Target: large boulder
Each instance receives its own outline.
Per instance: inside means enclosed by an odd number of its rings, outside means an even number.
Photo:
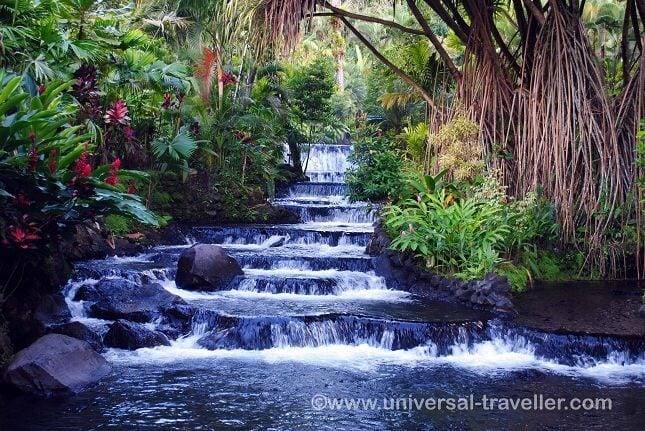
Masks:
[[[109,347],[119,348],[129,350],[134,350],[146,347],[153,347],[161,345],[167,346],[171,344],[168,339],[163,333],[150,330],[144,325],[123,320],[119,320],[111,325],[104,338],[105,345]]]
[[[75,321],[62,324],[50,326],[47,331],[50,333],[61,334],[87,342],[94,350],[99,352],[103,350],[103,346],[101,336],[96,332],[81,322]]]
[[[92,317],[115,320],[124,319],[139,322],[149,322],[160,317],[163,309],[172,305],[185,303],[181,298],[170,293],[158,284],[147,284],[141,285],[125,279],[103,279],[96,284],[81,286],[74,299],[95,302],[89,307],[89,312]]]
[[[241,268],[236,260],[228,255],[223,248],[214,245],[200,244],[192,247],[186,251],[179,257],[178,268],[175,281],[178,287],[189,290],[216,291],[225,289],[235,277],[244,274]]]
[[[11,385],[24,392],[43,397],[48,397],[72,394],[78,393],[88,386],[96,382],[108,374],[111,369],[109,363],[86,342],[60,334],[49,334],[40,338],[34,343],[16,354],[4,373],[4,380]]]

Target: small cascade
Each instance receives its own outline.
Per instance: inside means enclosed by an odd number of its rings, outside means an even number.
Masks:
[[[308,160],[306,154],[303,154],[303,164],[306,168],[305,174],[309,175],[310,172],[319,173],[339,173],[343,174],[350,166],[348,161],[348,157],[351,152],[351,145],[340,145],[318,144],[310,145]]]
[[[233,349],[260,350],[278,347],[317,347],[329,345],[359,345],[363,344],[387,350],[402,350],[425,346],[431,347],[434,354],[447,354],[454,343],[470,345],[483,339],[486,332],[484,322],[446,323],[430,323],[382,320],[359,316],[345,315],[328,315],[285,317],[240,317],[208,313],[201,313],[193,319],[193,324],[203,325],[206,320],[211,330],[197,341],[198,345],[211,350],[220,349]]]
[[[347,194],[348,189],[345,183],[330,183],[321,182],[319,183],[311,182],[294,183],[284,191],[278,192],[278,197],[294,199],[297,198],[309,197],[311,198],[327,196],[337,196],[341,197]]]
[[[308,204],[300,204],[290,203],[281,206],[299,215],[300,222],[327,222],[362,223],[373,223],[375,220],[375,212],[369,209],[365,206],[355,205],[330,205]]]
[[[320,172],[312,171],[308,170],[306,174],[310,181],[316,183],[345,183],[345,172]]]
[[[281,236],[285,238],[285,243],[292,244],[321,244],[333,246],[344,245],[355,245],[365,247],[371,238],[371,231],[354,231],[341,229],[313,230],[308,229],[304,226],[293,227],[287,226],[273,226],[269,227],[259,226],[249,226],[247,227],[197,227],[192,230],[193,235],[199,242],[225,245],[234,248],[234,246],[253,245],[261,246],[272,237]]]
[[[385,281],[382,277],[378,277],[371,273],[367,273],[351,271],[339,271],[335,269],[317,271],[288,268],[266,270],[258,269],[246,269],[244,277],[239,277],[231,283],[230,289],[256,292],[271,293],[287,293],[301,295],[338,295],[349,290],[363,290],[386,289]]]
[[[343,271],[368,272],[373,270],[372,260],[368,257],[310,256],[270,255],[262,255],[246,253],[235,254],[236,259],[244,268],[271,269],[301,269],[317,271],[332,269]]]
[[[331,314],[300,316],[233,316],[210,311],[201,311],[193,317],[192,326],[200,329],[189,334],[195,347],[213,350],[233,350],[237,349],[261,351],[269,349],[312,348],[340,345],[351,347],[365,345],[385,351],[417,350],[417,360],[432,362],[439,360],[446,362],[478,361],[494,367],[496,360],[500,360],[499,367],[518,365],[543,368],[567,373],[575,369],[582,371],[607,364],[638,367],[635,372],[645,378],[645,339],[621,339],[574,335],[558,335],[512,327],[499,320],[451,322],[431,322],[377,319],[359,315]]]

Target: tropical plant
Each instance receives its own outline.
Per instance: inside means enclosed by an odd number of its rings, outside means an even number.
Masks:
[[[390,139],[383,137],[367,137],[354,142],[354,147],[349,159],[353,166],[347,173],[347,182],[352,200],[379,202],[390,199],[395,200],[404,193],[405,188],[404,175],[404,165],[403,160]]]
[[[6,246],[21,249],[33,249],[38,246],[47,247],[50,242],[55,242],[59,232],[97,214],[120,213],[145,224],[158,225],[156,216],[146,209],[137,196],[125,192],[127,180],[145,180],[145,174],[135,171],[122,170],[120,160],[116,159],[108,165],[94,167],[91,158],[92,144],[88,143],[89,135],[82,133],[82,126],[73,126],[69,123],[74,119],[75,106],[64,102],[64,95],[73,82],[50,82],[40,95],[31,96],[20,87],[24,78],[0,72],[0,182],[0,198],[3,202],[0,218],[3,229],[1,236]]]
[[[490,272],[497,271],[513,275],[516,289],[523,289],[532,274],[541,275],[538,259],[538,245],[545,246],[557,238],[557,227],[553,207],[535,195],[519,201],[508,202],[502,186],[494,177],[490,177],[466,196],[456,196],[449,187],[444,187],[442,173],[436,177],[426,176],[410,184],[416,191],[415,196],[387,206],[384,212],[385,226],[392,239],[391,247],[402,252],[410,252],[422,259],[428,269],[466,279],[479,278]]]

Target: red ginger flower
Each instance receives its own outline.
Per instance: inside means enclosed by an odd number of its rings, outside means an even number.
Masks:
[[[75,174],[80,178],[85,178],[89,177],[92,173],[92,167],[88,160],[89,154],[85,150],[77,160],[74,169]]]
[[[110,166],[109,173],[105,180],[105,183],[110,185],[115,187],[118,183],[118,171],[120,170],[121,164],[121,160],[117,157],[111,164]]]
[[[116,100],[107,110],[104,119],[106,124],[119,125],[128,126],[130,122],[130,118],[128,115],[128,109],[125,102],[122,100]]]

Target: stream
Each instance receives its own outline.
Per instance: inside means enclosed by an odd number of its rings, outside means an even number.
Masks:
[[[434,303],[388,287],[383,278],[374,274],[373,261],[365,252],[376,216],[367,204],[348,202],[344,180],[350,145],[313,145],[307,170],[312,182],[293,184],[273,201],[300,215],[300,224],[265,226],[205,226],[192,228],[185,243],[151,248],[145,254],[77,263],[75,276],[64,289],[73,318],[104,333],[110,322],[87,316],[88,303],[73,300],[78,287],[105,277],[156,282],[201,310],[193,317],[190,331],[165,346],[128,351],[110,348],[103,354],[113,364],[114,372],[97,385],[75,397],[36,401],[27,397],[14,398],[1,406],[0,427],[4,430],[187,429],[359,430],[404,429],[450,430],[513,429],[641,429],[645,423],[645,340],[542,333],[517,326],[486,313],[444,303]],[[245,271],[223,292],[196,292],[179,289],[173,280],[179,255],[194,243],[219,244],[236,258]],[[483,397],[513,399],[563,398],[567,401],[560,411],[543,407],[517,409],[476,405]],[[574,409],[571,399],[611,399],[611,409]],[[427,408],[427,400],[458,400],[462,408]]]

